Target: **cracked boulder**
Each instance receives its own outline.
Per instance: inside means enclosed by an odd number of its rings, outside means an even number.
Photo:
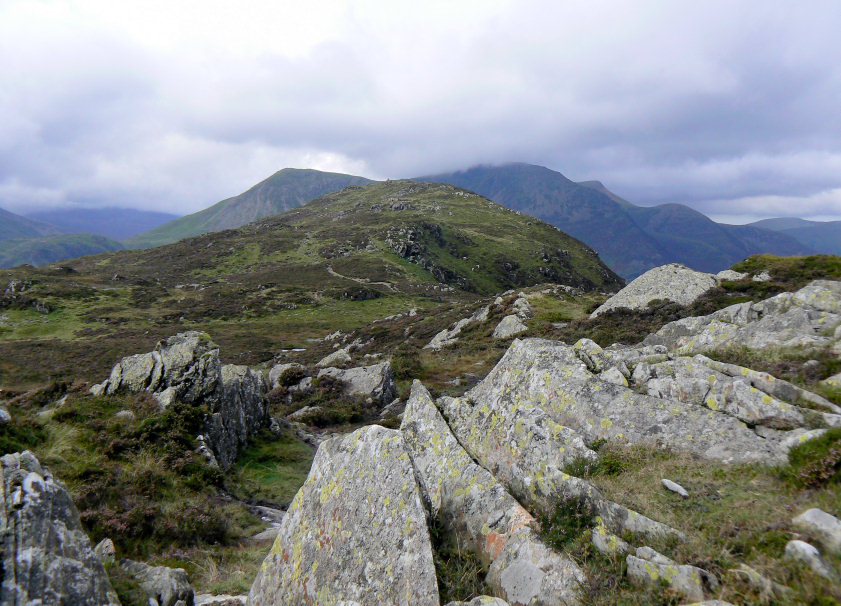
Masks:
[[[220,365],[219,350],[206,333],[192,331],[178,334],[158,343],[152,352],[125,357],[115,365],[108,379],[90,390],[95,395],[117,393],[121,391],[152,393],[163,410],[178,401],[206,405],[208,409],[201,434],[197,437],[199,450],[213,463],[227,470],[250,437],[256,434],[268,421],[267,403],[264,397],[266,388],[262,372],[236,365]]]
[[[325,441],[319,448],[307,480],[294,499],[281,525],[278,535],[253,584],[248,599],[248,605],[357,603],[362,604],[439,606],[438,590],[424,508],[413,468],[400,432],[369,425],[346,436]]]
[[[0,554],[2,564],[2,583],[0,587],[0,603],[11,606],[47,604],[65,606],[84,604],[96,606],[118,606],[119,600],[111,585],[103,565],[82,528],[77,510],[64,486],[54,478],[49,469],[42,467],[31,451],[4,455],[0,460]]]
[[[533,527],[535,520],[505,489],[490,472],[475,463],[450,431],[427,391],[419,382],[415,381],[404,415],[401,429],[421,487],[432,516],[441,520],[467,548],[474,552],[490,568],[486,580],[496,595],[513,605],[565,605],[578,604],[578,587],[584,579],[583,571],[567,556],[559,554],[546,547],[538,538]]]
[[[657,444],[688,451],[709,458],[727,461],[761,461],[771,463],[783,462],[786,456],[776,444],[761,437],[743,422],[723,412],[669,398],[663,398],[640,394],[629,388],[603,380],[592,372],[571,347],[559,342],[540,339],[514,340],[502,359],[483,381],[467,394],[471,400],[490,409],[511,410],[524,405],[536,407],[546,413],[556,424],[574,430],[588,443],[601,439]]]

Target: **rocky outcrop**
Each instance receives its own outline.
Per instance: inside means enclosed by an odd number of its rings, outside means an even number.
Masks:
[[[769,347],[828,347],[838,343],[841,336],[835,333],[841,322],[841,282],[818,280],[793,293],[782,293],[774,297],[758,302],[746,302],[730,306],[706,316],[684,318],[667,324],[644,340],[645,344],[666,346],[672,352],[687,355],[728,347],[745,347],[759,349]]]
[[[688,565],[680,565],[652,549],[647,547],[637,548],[635,555],[627,555],[626,560],[628,577],[632,582],[642,585],[655,585],[664,581],[673,590],[689,599],[699,601],[704,600],[707,593],[713,593],[719,588],[719,580],[710,573],[697,567]]]
[[[28,451],[3,456],[0,461],[0,556],[2,560],[2,583],[0,587],[0,602],[9,606],[45,604],[68,606],[80,604],[118,606],[119,602],[102,564],[81,526],[78,512],[64,486]]]
[[[690,269],[680,264],[672,263],[652,269],[639,276],[610,298],[592,313],[590,317],[594,318],[610,310],[619,308],[634,309],[644,309],[652,301],[660,299],[670,300],[681,305],[688,305],[717,284],[716,276]]]
[[[347,436],[326,441],[319,448],[307,480],[294,499],[283,521],[277,538],[250,591],[248,605],[255,606],[282,604],[332,604],[341,603],[413,605],[439,605],[438,592],[430,542],[420,490],[401,433],[376,426],[368,426]]]
[[[262,373],[243,366],[220,364],[219,350],[206,333],[185,332],[158,343],[152,352],[124,357],[113,369],[108,379],[90,389],[94,395],[113,394],[123,390],[131,392],[147,391],[153,395],[163,410],[177,401],[206,405],[208,409],[202,432],[197,438],[199,450],[212,462],[226,469],[233,463],[238,452],[249,438],[268,422],[267,405],[264,396],[266,388]]]
[[[150,606],[194,606],[194,593],[185,571],[180,568],[171,568],[163,566],[151,566],[145,563],[126,559],[120,562],[120,567],[136,579],[138,583],[146,593],[149,599]]]
[[[725,413],[692,403],[641,394],[630,388],[603,381],[577,354],[576,349],[559,342],[537,339],[515,340],[503,358],[485,379],[465,396],[478,405],[494,410],[513,410],[525,404],[537,407],[559,425],[575,431],[588,443],[600,439],[614,439],[664,445],[720,460],[780,462],[784,459],[784,453],[741,421]],[[604,354],[602,363],[609,359],[628,366],[617,350]],[[630,360],[636,355],[630,354],[626,357]]]
[[[344,383],[346,394],[352,397],[358,397],[369,398],[381,407],[392,402],[397,393],[390,362],[383,362],[375,365],[345,369],[333,368],[325,368],[318,372],[318,378],[328,376]]]
[[[440,519],[456,534],[461,544],[475,552],[489,567],[487,581],[497,594],[513,605],[538,604],[578,604],[577,586],[583,579],[583,573],[572,560],[549,549],[537,538],[533,529],[534,519],[505,489],[489,471],[475,463],[454,437],[425,388],[417,380],[413,385],[401,427],[409,453],[432,516]]]

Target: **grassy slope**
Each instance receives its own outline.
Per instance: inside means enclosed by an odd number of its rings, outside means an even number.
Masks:
[[[25,239],[0,240],[0,267],[7,268],[25,264],[37,266],[57,261],[119,250],[123,248],[120,243],[104,236],[82,233],[78,234],[57,235]]]
[[[277,214],[301,205],[317,197],[340,189],[348,185],[359,185],[370,183],[369,179],[343,174],[300,169],[283,169],[238,196],[226,199],[202,211],[176,219],[149,231],[126,240],[125,245],[130,248],[145,248],[167,244],[181,239],[206,233],[236,228],[261,218]]]

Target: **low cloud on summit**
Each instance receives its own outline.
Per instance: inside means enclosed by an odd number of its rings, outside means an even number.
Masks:
[[[600,179],[613,191],[638,204],[682,202],[722,220],[741,222],[768,216],[841,217],[841,3],[834,0],[808,2],[474,1],[413,3],[316,1],[300,4],[262,1],[142,2],[5,0],[0,7],[0,206],[19,213],[42,206],[123,206],[188,214],[240,192],[284,166],[320,168],[379,178],[406,177],[464,168],[479,163],[530,162],[550,167],[575,180]]]

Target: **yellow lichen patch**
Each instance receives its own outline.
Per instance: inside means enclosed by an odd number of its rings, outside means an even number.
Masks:
[[[600,424],[602,429],[608,429],[612,427],[613,423],[610,419],[606,418],[603,418]]]

